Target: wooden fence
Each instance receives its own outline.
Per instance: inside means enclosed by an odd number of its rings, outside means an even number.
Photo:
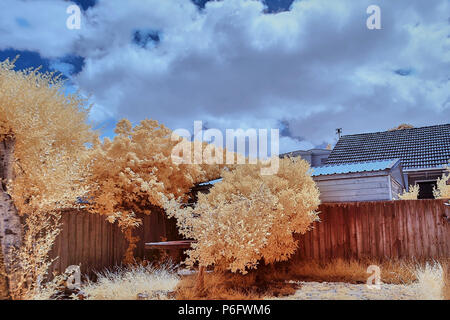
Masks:
[[[120,265],[128,245],[127,241],[117,224],[111,224],[105,220],[105,216],[101,216],[81,210],[63,211],[61,222],[62,224],[62,229],[52,249],[50,256],[54,258],[58,257],[52,265],[51,272],[55,272],[61,273],[70,265],[80,265],[82,273],[92,276],[94,271],[100,271],[105,268],[112,267],[116,265]],[[155,252],[150,252],[144,248],[144,242],[160,241],[164,238],[171,240],[176,240],[181,239],[176,228],[176,223],[174,219],[167,219],[164,213],[161,209],[154,207],[150,215],[139,214],[136,216],[142,220],[143,224],[135,230],[134,235],[139,236],[140,240],[137,244],[135,251],[135,257],[139,259],[152,258]]]
[[[299,237],[299,247],[293,259],[311,259],[323,262],[338,258],[347,260],[352,259],[419,259],[450,258],[450,208],[444,205],[444,200],[404,200],[398,201],[363,202],[322,204],[319,208],[321,222],[314,223],[314,229]]]
[[[335,258],[350,259],[370,258],[375,259],[400,259],[405,258],[428,259],[444,257],[450,257],[450,224],[446,217],[450,217],[450,207],[445,206],[443,200],[406,200],[400,201],[366,202],[322,204],[319,208],[321,222],[314,223],[313,229],[304,235],[299,235],[299,247],[293,259],[312,259],[320,261],[328,261]],[[52,271],[63,272],[68,265],[81,264],[82,272],[92,275],[92,271],[120,264],[128,244],[118,227],[105,221],[105,217],[81,211],[70,211],[63,214],[63,229],[58,237],[52,252],[53,257],[59,257],[52,266]],[[134,253],[137,258],[151,258],[154,253],[144,249],[144,243],[160,241],[164,238],[171,240],[181,239],[178,233],[173,219],[168,220],[160,209],[154,208],[150,216],[140,215],[144,224],[136,230],[135,234],[141,238]]]

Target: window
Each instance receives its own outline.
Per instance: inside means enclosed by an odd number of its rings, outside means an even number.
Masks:
[[[416,183],[419,185],[419,192],[418,199],[432,199],[434,198],[433,193],[433,189],[436,185],[436,182],[434,181],[430,181],[432,182],[420,182]]]

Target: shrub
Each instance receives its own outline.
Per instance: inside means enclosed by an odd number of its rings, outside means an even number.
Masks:
[[[10,287],[10,294],[13,299],[29,299],[42,290],[43,283],[48,275],[49,266],[57,259],[50,259],[49,254],[57,237],[60,232],[60,221],[61,215],[58,211],[44,214],[34,213],[27,215],[24,225],[24,235],[22,244],[20,248],[14,248],[13,253],[16,264],[10,273],[16,278],[15,285]]]
[[[442,177],[437,179],[437,183],[435,188],[433,188],[433,194],[436,199],[449,199],[450,197],[450,184],[448,184],[450,177],[450,173],[446,174],[444,173]]]
[[[77,197],[83,195],[87,188],[85,183],[86,162],[88,158],[88,144],[94,142],[96,135],[87,123],[89,107],[87,99],[78,94],[65,94],[62,78],[52,73],[42,73],[37,69],[14,71],[14,61],[0,62],[0,218],[2,222],[0,229],[0,245],[2,252],[0,271],[0,296],[17,299],[28,297],[39,285],[38,281],[44,278],[50,264],[48,254],[59,230],[57,210],[73,206]]]
[[[398,194],[399,199],[402,200],[416,200],[418,199],[419,189],[419,185],[413,185],[415,186],[410,185],[408,193],[405,189],[404,189],[402,194]]]
[[[212,187],[209,194],[200,194],[197,203],[193,208],[187,207],[182,208],[173,201],[167,201],[166,208],[169,215],[176,217],[180,232],[186,237],[197,240],[188,253],[187,265],[192,265],[197,262],[203,267],[214,266],[218,270],[228,270],[245,274],[249,269],[256,268],[262,259],[267,264],[287,260],[296,250],[297,242],[294,238],[293,233],[305,233],[318,218],[317,208],[320,202],[319,191],[310,175],[310,166],[305,160],[298,158],[285,158],[280,161],[278,173],[269,176],[260,174],[261,163],[241,165],[232,171],[224,172],[222,181]]]

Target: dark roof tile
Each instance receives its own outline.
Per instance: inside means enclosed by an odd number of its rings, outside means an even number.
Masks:
[[[341,137],[328,158],[327,164],[341,164],[364,161],[386,160],[396,158],[401,158],[403,169],[422,168],[441,167],[447,164],[450,158],[450,124],[432,126],[380,132],[350,135],[346,135]]]

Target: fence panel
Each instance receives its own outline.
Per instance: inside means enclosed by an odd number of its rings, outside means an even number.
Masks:
[[[321,221],[314,223],[312,230],[303,235],[295,235],[299,241],[299,247],[293,258],[302,260],[311,259],[324,262],[335,258],[350,259],[397,259],[406,258],[427,259],[446,258],[450,257],[450,226],[447,217],[450,217],[450,207],[444,205],[444,200],[406,200],[396,201],[337,203],[322,204],[319,208]],[[62,213],[62,231],[56,240],[50,256],[59,258],[52,264],[51,271],[63,272],[69,265],[81,265],[82,272],[92,276],[94,271],[98,271],[121,263],[128,244],[118,226],[105,221],[105,217],[79,210],[73,210]],[[177,231],[174,219],[168,219],[160,208],[152,208],[152,215],[137,215],[144,223],[134,232],[140,239],[135,250],[136,259],[151,258],[152,253],[144,248],[145,242],[182,239]]]
[[[328,261],[334,258],[351,259],[391,259],[410,258],[422,260],[429,259],[446,258],[450,257],[450,226],[447,217],[450,217],[450,207],[444,205],[445,200],[403,200],[396,201],[357,202],[341,203],[328,203],[320,205],[319,209],[321,222],[315,222],[312,230],[304,235],[296,235],[299,242],[299,249],[295,254],[294,259],[304,260],[308,259],[313,260]]]
[[[58,259],[51,266],[50,273],[56,272],[61,273],[70,265],[80,265],[82,273],[91,276],[97,271],[120,264],[123,258],[128,245],[127,241],[117,224],[112,224],[106,221],[104,216],[94,214],[81,210],[69,210],[63,212],[61,220],[62,225],[62,229],[55,242],[49,257]],[[144,249],[144,242],[159,241],[163,238],[170,240],[176,240],[180,239],[175,223],[174,219],[167,219],[163,211],[157,208],[152,208],[152,213],[149,215],[142,214],[137,216],[144,222],[141,226],[136,229],[135,233],[140,239],[135,250],[135,258],[145,259],[150,253]]]

